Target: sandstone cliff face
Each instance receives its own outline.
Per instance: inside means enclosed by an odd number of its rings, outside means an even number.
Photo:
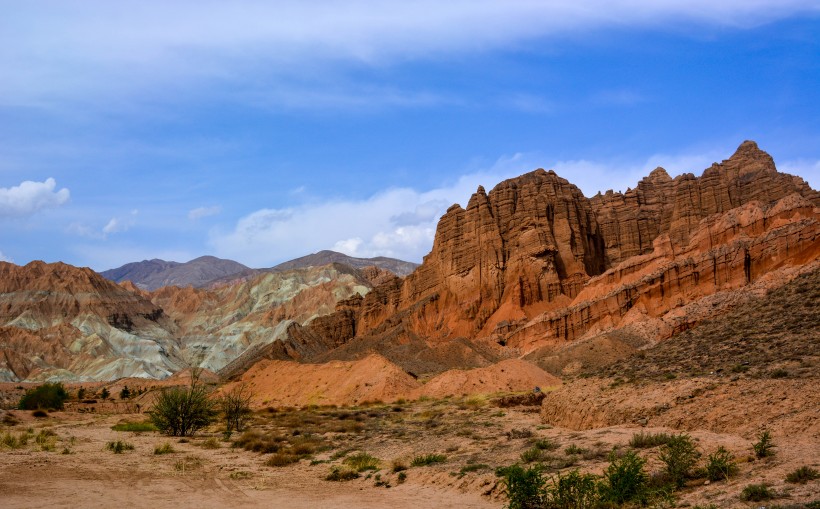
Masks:
[[[580,190],[551,171],[538,170],[498,184],[489,194],[480,187],[464,208],[454,204],[440,220],[431,252],[417,270],[403,280],[388,281],[364,297],[355,310],[347,309],[324,318],[321,329],[308,329],[329,344],[345,343],[334,358],[347,358],[374,349],[406,367],[414,364],[409,355],[394,354],[396,341],[421,343],[431,352],[459,338],[467,338],[476,355],[468,355],[475,366],[581,338],[586,333],[619,327],[634,307],[645,317],[660,317],[708,295],[745,286],[772,271],[814,260],[819,255],[818,210],[820,195],[799,178],[777,172],[772,158],[751,142],[744,142],[732,157],[705,170],[699,178],[689,173],[673,178],[659,167],[630,191],[585,198]],[[691,325],[683,315],[677,324],[662,333],[668,335]],[[496,342],[508,346],[499,350],[487,345]]]

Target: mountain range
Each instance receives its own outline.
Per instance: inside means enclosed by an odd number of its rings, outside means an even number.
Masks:
[[[141,289],[152,291],[165,286],[170,286],[202,288],[223,286],[251,279],[257,275],[269,272],[282,272],[290,270],[339,263],[355,268],[361,268],[372,266],[383,268],[400,276],[407,275],[419,265],[414,263],[386,257],[366,258],[359,258],[328,250],[318,252],[288,261],[266,269],[253,269],[235,261],[209,256],[202,256],[184,263],[155,259],[129,263],[120,267],[100,272],[102,276],[115,282],[131,281],[134,285]]]
[[[625,193],[606,192],[589,198],[554,172],[540,169],[500,183],[489,192],[480,186],[465,206],[452,205],[438,223],[433,247],[420,266],[405,276],[413,264],[387,259],[353,259],[327,250],[264,271],[205,256],[184,264],[152,260],[108,271],[108,277],[129,281],[116,284],[87,269],[35,261],[23,267],[0,262],[0,378],[11,381],[59,379],[106,380],[124,376],[162,378],[186,366],[204,366],[226,377],[253,383],[247,376],[265,377],[268,391],[277,392],[276,383],[291,384],[318,364],[331,363],[340,374],[367,363],[388,367],[404,387],[413,387],[421,376],[455,380],[452,369],[482,367],[501,374],[511,359],[534,367],[530,380],[570,376],[651,348],[806,274],[813,274],[820,265],[820,194],[798,177],[778,172],[771,157],[752,142],[744,142],[731,157],[706,169],[699,177],[689,173],[673,177],[659,167]],[[268,375],[265,369],[293,372],[290,378]],[[328,388],[344,380],[327,379]],[[816,339],[817,329],[805,332]]]

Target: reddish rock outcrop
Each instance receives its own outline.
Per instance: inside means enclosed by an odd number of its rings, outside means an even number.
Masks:
[[[351,358],[373,349],[408,368],[414,360],[389,354],[397,341],[422,343],[430,352],[465,337],[477,355],[466,355],[477,365],[582,337],[585,333],[619,326],[629,311],[637,306],[646,316],[657,317],[714,292],[737,289],[780,267],[807,263],[820,255],[818,228],[820,195],[799,178],[777,172],[772,158],[749,141],[743,143],[732,157],[705,170],[699,178],[689,173],[672,178],[660,167],[626,193],[609,193],[586,199],[579,189],[551,171],[538,170],[500,183],[488,194],[480,186],[465,208],[453,205],[439,222],[432,250],[413,274],[379,285],[356,305],[327,316],[308,331],[331,344],[345,343],[333,358]],[[486,346],[495,341],[513,348],[506,351]],[[684,316],[678,325],[681,330],[689,326]]]

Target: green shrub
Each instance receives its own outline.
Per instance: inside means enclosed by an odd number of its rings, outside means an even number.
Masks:
[[[170,443],[167,442],[161,445],[157,445],[154,450],[154,454],[157,455],[171,454],[175,452],[173,448]]]
[[[335,481],[339,482],[352,480],[361,476],[357,471],[345,468],[341,468],[337,466],[333,466],[331,472],[324,478],[329,481]]]
[[[550,451],[557,449],[561,446],[558,443],[546,438],[543,439],[538,440],[534,443],[534,447],[541,450]]]
[[[663,447],[659,455],[659,459],[666,465],[665,471],[678,488],[683,487],[687,478],[691,475],[692,470],[701,456],[690,436],[686,434],[672,435],[669,440]]]
[[[521,461],[525,463],[531,463],[539,461],[543,458],[543,451],[537,447],[533,447],[523,452],[520,456]]]
[[[598,479],[595,475],[589,474],[582,474],[576,469],[563,476],[559,475],[552,481],[552,485],[547,491],[547,502],[546,507],[561,509],[590,509],[596,507],[599,502],[599,492]]]
[[[24,410],[50,409],[55,410],[63,410],[65,399],[68,399],[68,395],[62,383],[45,383],[35,388],[27,390],[18,404],[18,408]]]
[[[713,454],[709,455],[707,459],[706,470],[707,477],[710,481],[729,480],[729,478],[737,474],[738,470],[738,466],[735,462],[732,454],[721,445]]]
[[[817,470],[807,466],[803,466],[787,474],[785,480],[790,483],[800,484],[804,484],[810,481],[820,478],[820,472]]]
[[[415,467],[426,466],[438,463],[442,463],[446,461],[446,456],[439,454],[428,454],[414,457],[411,462],[411,466]]]
[[[566,447],[564,451],[566,455],[580,455],[588,452],[587,449],[581,448],[574,444],[570,444],[572,445]]]
[[[152,422],[146,421],[141,422],[122,422],[115,425],[110,428],[115,431],[126,432],[149,432],[158,430],[156,426]]]
[[[642,501],[646,495],[648,477],[644,469],[646,461],[629,449],[624,455],[619,458],[614,451],[610,454],[610,464],[604,472],[604,477],[601,487],[601,494],[603,499],[618,504],[635,501]]]
[[[776,493],[765,484],[753,484],[745,487],[742,491],[740,497],[744,501],[749,501],[756,502],[768,500],[776,498]]]
[[[773,448],[777,447],[773,443],[770,431],[766,430],[757,435],[758,441],[752,445],[756,458],[761,459],[775,455]]]
[[[101,399],[105,400],[109,398],[110,394],[109,390],[108,389],[104,387],[101,392],[100,395]]]
[[[186,388],[177,387],[162,389],[150,413],[152,423],[161,431],[172,436],[189,436],[212,423],[216,416],[216,405],[208,396],[205,386],[199,383],[199,373],[195,370],[192,374],[191,385]]]
[[[629,443],[631,447],[640,449],[645,448],[650,448],[667,444],[671,438],[671,435],[664,433],[658,433],[656,434],[640,432],[633,435]]]
[[[533,509],[544,507],[547,497],[545,481],[538,467],[526,468],[517,465],[497,469],[496,474],[501,477],[502,491],[507,497],[509,501],[508,509]]]
[[[127,386],[125,386],[121,389],[120,394],[120,399],[124,400],[129,399],[132,395],[131,391],[130,390]]]
[[[368,470],[377,470],[379,465],[379,460],[371,455],[364,452],[359,453],[348,456],[343,460],[343,463],[355,471],[360,472]]]
[[[397,483],[400,484],[405,482],[407,478],[407,476],[406,472],[402,471],[403,472],[399,472],[397,478]]]
[[[125,451],[130,450],[134,450],[134,446],[129,443],[117,440],[117,441],[108,442],[105,448],[116,454],[121,454]]]

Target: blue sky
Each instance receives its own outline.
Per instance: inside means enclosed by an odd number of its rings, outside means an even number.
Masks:
[[[590,196],[599,190],[626,190],[659,164],[672,174],[695,173],[729,156],[744,139],[754,139],[775,158],[780,170],[798,174],[820,188],[820,7],[816,1],[778,0],[449,1],[254,2],[46,1],[0,3],[0,258],[22,264],[39,259],[104,269],[155,257],[182,262],[207,253],[261,268],[327,247],[360,256],[386,255],[417,261],[430,249],[437,219],[453,203],[465,204],[480,183],[486,187],[538,167],[553,168]]]

